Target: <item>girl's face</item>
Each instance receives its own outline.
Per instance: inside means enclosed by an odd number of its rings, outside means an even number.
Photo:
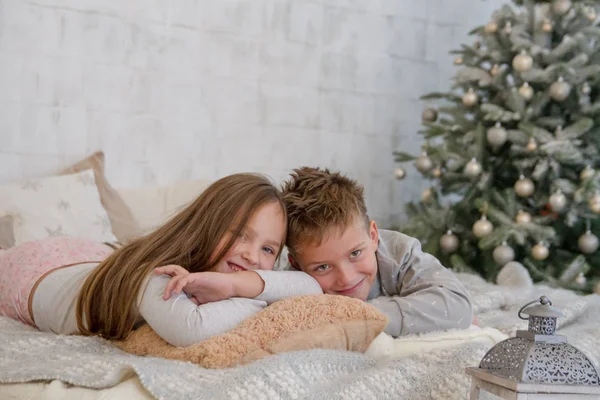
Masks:
[[[285,239],[286,222],[280,204],[276,202],[270,202],[258,208],[246,225],[226,256],[212,270],[217,272],[228,273],[246,270],[272,270],[276,261],[276,257]],[[216,256],[221,248],[229,241],[234,232],[229,230],[220,241],[212,256]]]

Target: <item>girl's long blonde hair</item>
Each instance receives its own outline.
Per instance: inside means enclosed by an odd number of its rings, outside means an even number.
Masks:
[[[132,308],[144,281],[155,268],[163,265],[176,264],[191,272],[209,271],[223,259],[250,218],[260,207],[270,202],[278,202],[286,219],[286,209],[280,192],[266,177],[256,174],[242,173],[228,176],[217,181],[209,187],[193,202],[158,229],[147,235],[136,239],[117,250],[95,268],[85,281],[78,297],[76,313],[79,332],[85,335],[99,335],[108,339],[124,339],[132,330],[136,321],[132,316]],[[219,242],[229,229],[233,230],[230,240],[213,256]]]

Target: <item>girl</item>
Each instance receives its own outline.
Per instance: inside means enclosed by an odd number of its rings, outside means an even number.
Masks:
[[[218,180],[208,188],[192,203],[157,230],[114,251],[105,245],[78,238],[52,238],[23,244],[0,253],[0,313],[47,331],[63,334],[98,335],[108,339],[123,339],[136,327],[145,321],[166,341],[177,346],[186,346],[231,329],[269,304],[285,297],[322,293],[316,281],[305,273],[272,270],[285,242],[287,219],[280,192],[263,176],[252,174],[236,174]],[[168,265],[156,272],[169,273],[169,265],[179,265],[188,272],[205,272],[194,275],[205,290],[191,299],[183,293],[163,299],[170,276],[153,274],[156,267]]]

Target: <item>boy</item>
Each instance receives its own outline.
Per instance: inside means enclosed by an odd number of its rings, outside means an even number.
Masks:
[[[395,231],[379,230],[374,221],[369,220],[364,200],[362,185],[336,172],[325,169],[304,167],[296,170],[282,188],[288,215],[288,231],[286,244],[289,252],[288,259],[292,266],[311,275],[320,285],[324,293],[343,295],[358,298],[371,304],[387,315],[390,321],[385,331],[393,337],[442,329],[463,329],[469,327],[473,318],[471,303],[467,291],[452,273],[442,266],[436,258],[421,251],[420,242],[416,239]]]

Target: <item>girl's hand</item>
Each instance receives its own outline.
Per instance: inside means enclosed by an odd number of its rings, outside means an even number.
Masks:
[[[168,275],[172,277],[184,275],[187,275],[191,272],[178,265],[172,264],[170,265],[162,266],[154,269],[154,273],[157,274],[164,274]]]
[[[252,271],[242,271],[233,273],[205,272],[181,274],[173,277],[168,283],[165,289],[163,299],[168,300],[172,294],[180,294],[183,290],[197,304],[202,304],[224,300],[234,297],[238,297],[253,298],[261,294],[264,288],[264,283],[259,275]]]

